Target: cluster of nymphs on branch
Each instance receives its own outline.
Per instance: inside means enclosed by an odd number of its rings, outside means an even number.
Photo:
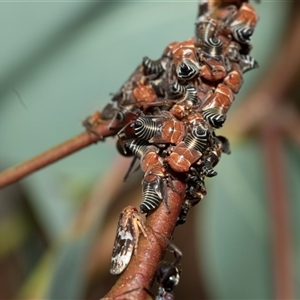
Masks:
[[[143,199],[140,208],[140,213],[148,213],[154,210],[163,201],[168,207],[167,190],[167,185],[171,185],[173,178],[184,178],[186,185],[186,201],[182,217],[179,223],[184,222],[188,208],[200,201],[206,193],[204,182],[205,177],[214,177],[217,173],[213,168],[219,161],[222,152],[229,153],[229,142],[225,137],[216,135],[215,130],[223,125],[226,119],[226,115],[232,104],[243,82],[243,73],[257,67],[257,63],[249,54],[251,47],[249,43],[258,19],[255,9],[248,2],[243,2],[239,7],[233,4],[213,9],[205,9],[210,5],[203,0],[200,9],[201,13],[198,18],[195,25],[195,36],[182,42],[173,42],[166,47],[160,59],[155,60],[145,57],[141,65],[137,68],[129,79],[114,96],[111,103],[106,106],[102,113],[102,118],[114,121],[118,120],[121,128],[118,134],[117,146],[121,153],[139,159],[141,168],[144,173],[142,184]]]
[[[139,212],[149,214],[161,204],[168,208],[168,187],[176,191],[171,181],[178,179],[186,183],[185,200],[177,224],[183,224],[190,208],[199,202],[206,194],[204,179],[218,175],[214,168],[219,161],[222,153],[230,153],[229,141],[224,137],[216,134],[216,129],[221,128],[226,120],[227,113],[242,85],[244,73],[259,66],[249,54],[251,49],[250,40],[259,17],[253,6],[246,1],[231,0],[225,5],[212,5],[213,1],[200,1],[199,14],[195,24],[195,36],[181,42],[173,42],[166,47],[160,59],[155,60],[145,57],[142,62],[101,113],[102,119],[110,120],[112,128],[116,122],[120,127],[118,134],[117,147],[122,154],[139,160],[141,169],[144,173],[142,183],[142,201]]]

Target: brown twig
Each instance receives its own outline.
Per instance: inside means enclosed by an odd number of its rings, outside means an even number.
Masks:
[[[102,137],[106,137],[111,136],[116,134],[116,130],[110,129],[108,123],[103,122],[95,128],[93,128],[93,132],[87,131],[80,134],[70,139],[55,147],[50,149],[43,153],[29,160],[24,162],[19,165],[15,166],[0,173],[0,188],[16,182],[21,179],[28,175],[63,158],[81,149],[99,141]]]
[[[179,181],[173,181],[175,191],[168,187],[168,204],[170,209],[170,213],[163,202],[154,212],[150,214],[146,221],[147,231],[147,238],[141,235],[138,247],[137,254],[133,256],[130,263],[127,268],[122,274],[116,283],[103,299],[141,299],[141,300],[149,298],[149,295],[146,290],[149,290],[151,286],[159,263],[168,245],[167,240],[170,240],[174,230],[178,216],[179,216],[184,199],[185,184]]]

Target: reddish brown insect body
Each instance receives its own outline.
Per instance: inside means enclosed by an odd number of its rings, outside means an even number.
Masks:
[[[142,183],[142,187],[143,199],[140,208],[141,213],[146,213],[154,209],[159,205],[162,200],[164,200],[167,207],[167,178],[166,171],[164,167],[163,160],[158,154],[159,148],[153,145],[149,145],[146,141],[140,139],[130,142],[127,146],[134,155],[140,159],[140,164],[141,168],[144,173],[144,177]]]
[[[248,3],[244,2],[241,6],[237,13],[234,17],[229,27],[232,32],[234,39],[242,44],[248,44],[252,35],[259,18],[254,8]]]
[[[166,160],[172,169],[177,172],[188,172],[192,164],[196,162],[202,155],[202,152],[205,148],[207,144],[208,130],[199,124],[198,126],[193,127],[192,132],[186,135],[185,139],[173,148],[171,153],[166,159]]]
[[[149,149],[147,153],[141,157],[140,164],[141,162],[141,167],[145,174],[142,183],[142,187],[143,199],[140,208],[141,213],[146,213],[154,209],[159,205],[163,199],[168,209],[167,198],[167,186],[166,171],[164,167],[162,158],[154,151],[158,148],[152,147],[156,149],[151,149],[152,146],[149,146]]]
[[[232,91],[234,94],[238,93],[243,83],[243,79],[242,74],[240,67],[238,63],[232,63],[233,70],[230,72],[228,74],[224,79],[224,84],[229,87]]]
[[[184,80],[189,80],[195,77],[199,72],[199,65],[195,48],[194,39],[189,39],[182,42],[177,42],[171,43],[165,50],[165,54],[170,53],[173,59],[177,75],[178,78]]]
[[[217,86],[217,87],[215,91],[211,95],[204,103],[203,107],[203,111],[210,109],[215,109],[221,114],[226,114],[234,100],[234,95],[231,89],[227,86],[221,83]]]
[[[188,59],[194,63],[195,64],[197,64],[197,59],[195,46],[193,37],[192,38],[182,42],[174,42],[169,45],[166,49],[165,52],[167,52],[171,51],[171,53],[174,63],[176,67],[177,68],[180,63],[181,63],[182,59]]]
[[[138,118],[135,124],[135,132],[137,137],[147,140],[151,143],[155,143],[157,144],[162,143],[166,143],[177,144],[182,141],[186,133],[185,126],[184,122],[175,119],[170,112],[164,112],[163,117],[157,116],[159,117],[153,116],[147,116]]]
[[[206,64],[203,65],[200,70],[200,76],[205,79],[211,81],[217,81],[221,80],[225,77],[227,73],[223,63],[220,61],[215,59],[211,59],[206,61]]]
[[[145,173],[144,180],[147,181],[153,181],[155,176],[165,177],[165,169],[163,165],[163,161],[162,158],[154,151],[157,151],[157,147],[153,146],[148,146],[147,152],[141,157],[140,163],[142,171]]]
[[[181,103],[183,104],[176,104],[172,107],[170,111],[172,112],[172,113],[176,118],[182,120],[180,119],[184,118],[187,113],[188,110],[189,112],[189,108],[184,105],[186,103]]]
[[[185,85],[181,86],[181,90],[185,90],[182,92],[182,96],[171,109],[170,111],[172,115],[176,118],[180,120],[189,114],[193,109],[195,107],[199,105],[199,100],[198,91],[197,87],[202,84],[200,79],[199,77],[194,79],[193,80],[193,85]]]
[[[152,86],[149,84],[139,82],[137,85],[137,87],[135,87],[132,93],[134,99],[133,102],[137,108],[138,107],[144,109],[146,109],[148,104],[152,103],[157,101],[157,97],[155,92]]]
[[[197,88],[198,102],[200,106],[206,98],[207,97],[207,93],[213,89],[211,88],[213,88],[211,84],[209,84],[202,82],[201,84],[197,85]]]
[[[247,3],[248,2],[243,2],[235,17],[234,16],[234,20],[231,24],[232,27],[236,25],[237,24],[241,24],[241,23],[246,25],[253,29],[256,25],[259,19],[258,15],[256,11],[251,4]]]
[[[192,164],[196,162],[201,156],[201,152],[197,151],[198,150],[191,149],[183,142],[181,142],[174,148],[169,157],[166,158],[166,160],[172,169],[177,172],[188,172]]]
[[[179,121],[172,120],[168,120],[167,122],[166,120],[162,126],[162,140],[166,142],[169,141],[170,143],[177,144],[181,141],[182,141],[185,136],[186,132],[185,131],[185,126],[183,122]],[[158,142],[159,142],[159,140],[155,141]]]
[[[188,115],[184,120],[187,126],[187,127],[192,128],[198,125],[206,126],[208,125],[205,120],[201,112],[195,111]],[[212,128],[208,128],[211,130],[212,130]]]

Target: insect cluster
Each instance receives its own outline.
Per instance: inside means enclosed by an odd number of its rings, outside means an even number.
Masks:
[[[142,202],[140,206],[140,213],[147,214],[154,211],[163,201],[168,210],[168,186],[176,192],[172,183],[175,178],[185,183],[185,201],[176,225],[183,224],[190,208],[196,204],[206,195],[205,178],[218,175],[214,168],[218,163],[223,153],[230,154],[229,141],[224,137],[216,134],[216,130],[223,126],[230,108],[243,83],[243,73],[258,67],[257,62],[249,54],[252,48],[250,40],[258,20],[258,16],[253,6],[247,1],[235,0],[227,1],[225,5],[215,1],[201,0],[199,7],[199,12],[195,25],[195,35],[185,41],[172,43],[167,46],[159,59],[155,60],[146,57],[103,110],[100,115],[94,115],[84,123],[88,130],[92,128],[94,118],[101,118],[110,122],[111,127],[115,128],[116,122],[119,127],[117,147],[121,154],[134,157],[133,163],[138,158],[143,173],[142,188]],[[148,235],[136,208],[128,207],[120,216],[112,258],[111,274],[119,274],[125,269],[137,247],[139,234]],[[166,275],[158,275],[160,288],[158,299],[171,299],[172,291],[179,279],[179,272],[176,266],[178,260],[165,270]],[[174,272],[173,285],[171,281],[172,277],[169,273],[172,268]]]
[[[189,208],[199,202],[206,194],[204,178],[218,175],[214,168],[219,161],[222,153],[230,153],[229,141],[224,137],[216,135],[215,130],[223,126],[228,112],[243,82],[243,74],[259,65],[249,54],[251,49],[250,40],[259,17],[252,5],[247,2],[230,1],[236,3],[224,6],[213,6],[210,1],[201,1],[198,18],[195,24],[195,36],[182,42],[174,42],[168,45],[159,59],[155,60],[145,57],[141,63],[102,112],[102,119],[111,120],[111,125],[117,120],[120,125],[117,146],[121,154],[139,159],[140,167],[144,174],[142,182],[142,202],[140,206],[140,213],[150,213],[163,201],[168,208],[167,187],[173,188],[172,180],[179,177],[186,182],[186,198],[178,224],[184,223]]]

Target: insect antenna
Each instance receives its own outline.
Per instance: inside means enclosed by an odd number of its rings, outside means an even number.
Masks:
[[[140,168],[139,164],[133,171],[132,170],[137,159],[137,157],[134,157],[131,162],[129,167],[123,179],[124,183],[126,181],[129,176],[132,172],[135,172],[139,169],[140,169]]]

